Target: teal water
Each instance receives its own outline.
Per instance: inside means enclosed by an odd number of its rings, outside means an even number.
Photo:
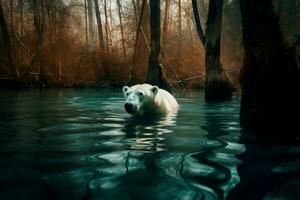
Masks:
[[[124,111],[122,91],[115,89],[54,89],[45,91],[32,90],[22,91],[0,91],[0,199],[186,199],[300,199],[299,191],[300,177],[300,146],[295,138],[293,143],[263,142],[254,137],[242,132],[239,123],[239,99],[221,103],[208,104],[203,101],[204,97],[203,92],[183,92],[174,94],[181,106],[177,116],[153,118],[133,118]]]

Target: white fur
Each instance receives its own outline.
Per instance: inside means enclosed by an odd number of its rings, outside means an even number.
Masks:
[[[134,114],[157,113],[169,114],[176,113],[178,110],[178,104],[176,100],[170,93],[165,90],[161,89],[156,86],[153,86],[149,84],[138,84],[131,87],[125,86],[123,87],[123,91],[126,101],[126,103],[129,103],[134,104],[136,110]]]

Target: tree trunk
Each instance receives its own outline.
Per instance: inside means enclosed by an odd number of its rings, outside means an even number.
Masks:
[[[94,51],[94,45],[93,40],[94,36],[93,25],[93,11],[92,6],[93,8],[92,0],[87,0],[88,14],[88,44],[90,51]]]
[[[232,96],[233,87],[226,74],[223,70],[220,61],[220,48],[221,38],[222,20],[223,0],[210,0],[209,5],[209,10],[207,22],[206,27],[206,43],[205,47],[206,55],[205,59],[206,71],[205,96],[205,101],[219,101],[230,100]]]
[[[7,24],[4,15],[1,3],[0,1],[0,54],[1,52],[0,59],[0,63],[2,59],[3,61],[3,63],[9,67],[11,75],[18,87],[23,85],[20,85],[20,75],[18,69],[14,64],[14,63],[12,55],[12,51],[10,35],[9,34]]]
[[[105,51],[104,39],[103,34],[102,24],[100,12],[98,0],[94,0],[95,10],[97,23],[98,33],[100,52],[100,61],[103,71],[103,79],[109,80],[109,71],[104,62],[103,58],[104,58],[103,54]]]
[[[24,35],[24,31],[23,16],[23,0],[20,0],[20,15],[21,31],[21,40],[23,40]],[[21,47],[21,62],[23,62],[24,51],[24,47]]]
[[[142,27],[142,21],[145,7],[146,1],[147,0],[143,0],[140,14],[139,18],[137,23],[136,36],[134,47],[133,58],[132,56],[132,61],[129,71],[129,81],[131,84],[132,80],[134,71],[134,67],[137,50],[137,47],[139,38],[139,34]]]
[[[205,35],[203,29],[201,25],[200,16],[198,7],[197,0],[192,0],[192,4],[194,16],[197,32],[200,39],[203,45],[204,47],[206,42]]]
[[[181,41],[182,31],[182,7],[181,3],[182,4],[181,0],[178,0],[178,29],[180,37],[180,41],[179,42]]]
[[[10,32],[13,33],[14,31],[14,27],[13,12],[13,0],[10,0]],[[13,42],[13,35],[11,39]],[[13,44],[12,45],[13,47]]]
[[[43,3],[42,1],[34,0],[33,0],[33,4],[34,20],[34,26],[36,31],[37,51],[37,55],[39,66],[39,87],[42,88],[49,87],[49,84],[46,78],[42,55],[41,54],[42,46],[43,46],[44,26],[44,10]]]
[[[298,116],[300,111],[299,106],[300,99],[299,98],[300,84],[300,73],[295,61],[294,50],[287,46],[281,34],[278,17],[274,14],[273,9],[272,0],[240,0],[240,8],[242,17],[243,35],[243,41],[245,53],[244,64],[241,71],[240,81],[242,90],[241,109],[240,115],[242,124],[246,128],[250,127],[259,128],[263,127],[267,129],[264,134],[269,132],[274,133],[268,129],[279,131],[283,130],[288,134],[300,134],[292,128],[298,128]]]
[[[170,0],[165,0],[165,13],[164,17],[163,30],[163,37],[162,35],[163,39],[163,43],[166,43],[167,39],[168,32],[168,28],[169,14]]]
[[[86,45],[88,45],[88,23],[87,19],[88,21],[87,10],[87,0],[84,0],[84,6],[85,20],[85,31],[86,41]]]
[[[170,91],[171,88],[169,83],[167,81],[163,70],[163,66],[159,63],[159,58],[161,46],[160,43],[161,38],[160,37],[160,0],[150,0],[150,18],[151,38],[150,53],[148,63],[148,71],[145,82],[150,84],[159,86],[159,87]]]
[[[143,81],[145,80],[139,79],[147,72],[143,72],[147,67],[147,62],[149,57],[150,47],[148,40],[149,36],[149,32],[150,32],[148,27],[149,25],[149,5],[148,5],[146,0],[142,0],[142,2],[138,1],[137,6],[138,11],[139,9],[139,16],[136,35],[132,60],[132,62],[130,66],[129,75],[129,84],[131,85],[139,83]],[[137,64],[139,68],[139,69],[134,68]],[[141,33],[143,37],[139,37]],[[146,48],[149,51],[145,51]]]
[[[132,3],[134,11],[134,16],[136,27],[136,32],[138,29],[138,15],[137,8],[135,0],[132,0]]]
[[[199,17],[203,18],[205,21],[207,17],[207,10],[205,4],[205,0],[200,0],[200,7],[202,15],[202,17],[201,16]]]
[[[118,12],[120,24],[121,34],[122,41],[123,51],[125,59],[127,59],[127,55],[125,42],[124,35],[123,27],[122,16],[122,9],[120,0],[117,0],[118,8]]]
[[[113,28],[113,16],[112,1],[108,1],[110,2],[109,5],[109,15],[110,23],[108,24],[110,24],[108,31],[109,29],[109,34],[110,38],[109,36],[110,49],[114,49],[114,46],[112,38],[113,32],[114,31]]]
[[[108,20],[107,5],[107,0],[104,0],[104,6],[105,22],[105,39],[106,43],[105,48],[106,46],[106,52],[109,52],[109,27]]]
[[[95,9],[97,24],[98,31],[99,45],[101,53],[103,52],[105,48],[104,45],[104,41],[102,28],[102,24],[100,12],[98,1],[99,0],[94,0],[95,8]]]

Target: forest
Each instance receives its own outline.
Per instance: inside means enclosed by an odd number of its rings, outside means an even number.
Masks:
[[[241,111],[249,114],[252,106],[259,106],[253,97],[270,103],[278,90],[286,90],[286,101],[297,102],[293,96],[298,87],[299,62],[300,2],[295,0],[286,2],[279,0],[251,3],[245,0],[191,0],[170,0],[158,1],[136,0],[109,0],[56,0],[52,1],[26,0],[2,0],[0,6],[0,42],[0,87],[17,87],[21,88],[36,87],[42,88],[55,87],[119,86],[147,82],[169,90],[173,88],[187,88],[192,89],[205,88],[205,98],[209,101],[219,101],[231,99],[232,95],[243,94]],[[269,95],[263,94],[270,91]]]
[[[218,200],[263,199],[300,199],[300,133],[299,124],[300,100],[300,0],[295,0],[0,0],[0,199],[26,199],[151,199],[155,200],[176,199],[214,199]]]
[[[150,53],[151,34],[150,21],[150,2],[135,0],[129,1],[95,1],[91,0],[81,1],[77,0],[67,1],[62,0],[48,1],[24,1],[2,1],[1,6],[1,42],[1,86],[12,79],[23,87],[67,87],[90,86],[107,84],[117,86],[145,81]],[[159,16],[158,22],[161,27],[160,32],[161,50],[159,56],[160,61],[165,68],[166,77],[172,85],[192,88],[203,87],[205,78],[205,44],[198,38],[196,23],[201,22],[204,32],[209,8],[207,1],[194,2],[197,9],[197,20],[195,20],[192,2],[183,0],[177,1],[168,0],[160,2],[158,10],[153,12],[153,16]],[[238,6],[237,2],[225,2],[224,9],[223,24],[222,57],[222,63],[227,71],[235,80],[242,62],[241,31],[241,25],[240,18],[232,17],[239,14]],[[5,52],[10,54],[5,56]]]

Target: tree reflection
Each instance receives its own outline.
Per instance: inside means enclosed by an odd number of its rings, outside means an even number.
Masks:
[[[300,194],[298,189],[300,181],[299,179],[300,173],[300,162],[299,164],[300,155],[298,150],[299,148],[300,141],[295,138],[280,140],[269,137],[260,137],[261,133],[254,133],[243,130],[240,138],[240,142],[245,144],[246,148],[246,151],[236,157],[243,162],[237,167],[240,178],[240,183],[233,189],[227,199],[258,199],[269,198],[294,199],[300,199]]]
[[[238,124],[233,123],[238,116],[228,116],[233,114],[232,109],[236,108],[228,108],[226,104],[217,103],[213,103],[209,104],[205,104],[204,109],[206,123],[202,128],[206,130],[208,133],[206,137],[210,143],[215,145],[207,145],[203,151],[193,155],[192,157],[196,159],[203,165],[209,166],[215,171],[209,173],[205,176],[199,176],[195,177],[196,181],[200,184],[211,188],[216,195],[218,199],[225,199],[231,189],[239,182],[239,178],[237,175],[237,166],[238,162],[234,156],[239,153],[244,149],[243,145],[239,145],[233,138],[235,138],[234,134],[238,134],[239,131]]]

